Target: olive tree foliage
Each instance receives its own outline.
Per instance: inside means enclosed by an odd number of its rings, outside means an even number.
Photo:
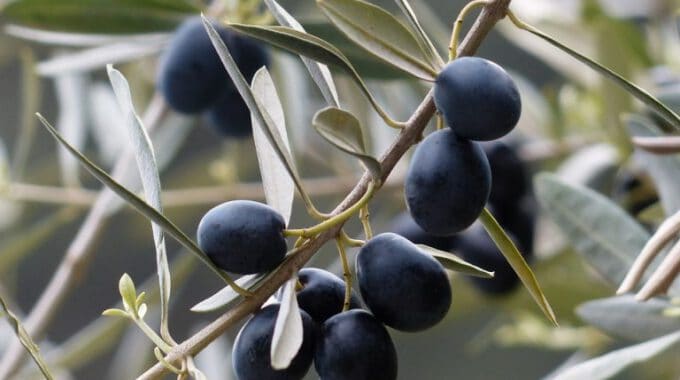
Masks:
[[[279,302],[270,357],[273,368],[287,368],[302,345],[303,329],[296,296],[297,273],[326,246],[337,245],[338,260],[329,266],[343,273],[348,304],[353,277],[351,254],[403,208],[404,166],[412,147],[443,124],[433,99],[433,83],[448,60],[475,55],[493,29],[511,54],[519,52],[546,67],[555,79],[532,78],[530,70],[511,71],[522,97],[522,117],[508,140],[531,169],[538,221],[533,244],[536,257],[529,264],[490,206],[477,219],[524,286],[495,303],[473,288],[464,276],[493,277],[492,272],[448,251],[419,244],[420,251],[437,259],[447,270],[454,294],[448,324],[490,306],[499,315],[469,346],[499,345],[505,349],[529,345],[544,350],[561,350],[574,354],[547,377],[558,379],[602,379],[628,375],[651,378],[677,377],[680,371],[674,359],[680,349],[680,243],[675,242],[680,229],[680,140],[675,136],[680,128],[680,53],[675,18],[677,1],[586,1],[562,2],[506,0],[472,1],[459,8],[432,3],[397,0],[397,7],[356,0],[322,0],[293,9],[274,0],[240,2],[179,0],[101,1],[75,0],[18,0],[0,4],[9,52],[21,62],[21,115],[11,144],[0,145],[0,229],[0,314],[9,322],[0,342],[0,378],[66,377],[107,353],[111,359],[113,377],[153,379],[174,372],[178,378],[227,376],[214,367],[230,355],[229,331],[268,303]],[[160,176],[186,163],[181,149],[200,150],[189,137],[213,132],[195,130],[206,118],[178,113],[170,109],[155,85],[158,60],[179,24],[199,14],[205,31],[252,122],[252,139],[227,141],[224,156],[193,165],[192,172],[211,178],[209,187],[184,182],[182,188],[165,189]],[[289,241],[287,256],[273,271],[236,277],[211,262],[194,238],[197,219],[189,232],[166,211],[180,207],[210,206],[232,199],[261,199],[283,216]],[[132,219],[123,206],[129,206],[150,221],[155,271],[149,279],[132,278],[136,263],[117,275],[120,300],[67,339],[50,340],[51,324],[67,312],[62,305],[102,269],[87,265],[97,253],[98,238],[129,239],[106,226],[113,218]],[[79,227],[50,273],[31,274],[50,278],[42,292],[25,311],[20,309],[10,275],[64,225],[78,221]],[[201,265],[224,285],[205,295],[192,295],[192,313],[211,313],[208,323],[184,336],[175,335],[173,300]],[[271,53],[271,64],[246,77],[234,49],[219,36],[218,28],[257,40]],[[59,178],[35,184],[34,141],[56,140]],[[43,116],[42,82],[55,85],[59,113],[54,120]],[[251,158],[261,173],[256,182],[239,179],[239,165]],[[29,218],[32,206],[45,208],[40,218]],[[104,186],[95,191],[83,168]],[[129,356],[130,347],[143,347],[147,352]],[[382,193],[399,201],[379,199]],[[439,6],[454,13],[443,16]]]

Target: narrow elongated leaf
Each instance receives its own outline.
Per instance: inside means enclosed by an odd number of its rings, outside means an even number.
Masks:
[[[197,12],[196,8],[187,1],[179,0],[100,0],[96,1],[86,0],[22,0],[10,2],[3,10],[4,15],[11,21],[38,28],[75,32],[116,34],[125,33],[138,33],[165,30],[171,30],[186,17]]]
[[[532,297],[543,313],[553,324],[557,325],[557,319],[533,272],[526,262],[523,256],[518,250],[513,242],[508,236],[489,211],[485,208],[479,218],[485,229],[520,279],[529,293]]]
[[[680,349],[680,332],[676,332],[646,342],[620,349],[573,366],[556,375],[553,380],[581,380],[586,379],[591,380],[610,379],[632,365],[649,360],[656,356],[672,351],[675,352]]]
[[[305,57],[300,57],[307,68],[312,78],[317,85],[327,103],[332,106],[339,106],[339,101],[336,87],[331,75],[330,71],[326,65],[314,61]],[[274,0],[263,0],[280,25],[292,28],[301,32],[305,32],[305,30],[299,22]]]
[[[301,314],[298,306],[295,288],[298,278],[294,276],[283,285],[283,294],[281,299],[281,303],[274,328],[271,346],[271,364],[274,369],[284,369],[288,367],[293,359],[297,354],[303,342],[303,326]]]
[[[287,226],[291,216],[295,190],[295,185],[293,180],[288,174],[284,165],[278,157],[276,149],[269,140],[264,129],[268,126],[258,123],[256,117],[252,116],[253,134],[266,202],[282,215]],[[291,153],[287,133],[283,109],[274,84],[270,75],[266,68],[262,68],[254,75],[251,87],[253,95],[258,102],[270,115],[280,141],[280,146],[289,157]]]
[[[50,45],[55,45],[77,47],[90,47],[122,42],[148,44],[154,45],[166,41],[170,38],[171,34],[167,33],[152,33],[117,35],[94,34],[88,33],[72,33],[51,31],[9,24],[3,29],[8,35],[34,42]]]
[[[86,141],[86,108],[82,106],[86,99],[86,94],[87,80],[82,74],[72,73],[68,73],[55,78],[55,85],[57,97],[59,105],[59,114],[57,122],[57,127],[62,134],[78,149],[82,149]],[[76,159],[69,154],[65,149],[59,147],[59,158],[62,180],[65,185],[75,187],[79,186],[79,165]]]
[[[41,355],[40,350],[28,333],[21,322],[14,313],[10,311],[4,299],[0,296],[0,317],[5,318],[12,327],[17,337],[38,367],[44,377],[48,380],[52,380],[53,377],[47,365]]]
[[[416,33],[415,34],[422,51],[427,55],[431,67],[436,68],[440,68],[445,64],[434,45],[418,20],[415,13],[408,0],[395,0],[397,4],[406,17],[409,23]]]
[[[645,90],[613,71],[590,58],[576,51],[565,45],[551,36],[533,27],[518,20],[514,15],[510,15],[513,23],[522,29],[526,30],[565,52],[574,58],[588,66],[600,74],[611,80],[630,94],[649,107],[654,112],[673,126],[675,129],[680,130],[680,116],[673,111]]]
[[[659,194],[661,203],[667,216],[671,215],[680,209],[680,167],[680,156],[676,155],[661,156],[656,154],[640,150],[636,150],[635,157],[644,169],[646,169],[656,184]],[[627,115],[623,119],[627,126],[631,136],[650,137],[654,137],[663,136],[650,120],[638,115]]]
[[[356,83],[374,108],[384,119],[388,117],[386,113],[377,102],[366,85],[350,62],[343,53],[334,46],[320,38],[291,28],[280,26],[259,26],[239,24],[231,24],[228,26],[239,32],[254,38],[262,40],[272,45],[296,54],[307,57],[315,61],[328,65],[337,67],[347,73]]]
[[[486,270],[470,263],[449,252],[439,250],[435,248],[422,244],[417,244],[418,247],[425,253],[432,256],[437,260],[447,269],[453,271],[484,278],[494,278],[494,272]]]
[[[190,310],[199,313],[210,312],[226,308],[239,298],[240,295],[234,291],[232,287],[226,286],[216,293],[193,306]],[[255,274],[253,275],[246,275],[236,280],[237,284],[244,288],[251,290],[265,277],[261,274]]]
[[[372,175],[375,180],[381,178],[381,166],[377,159],[366,153],[361,126],[359,120],[349,112],[335,107],[328,107],[317,112],[314,117],[312,123],[317,132],[330,143],[342,151],[354,156],[360,160]]]
[[[125,200],[128,204],[144,216],[160,226],[176,240],[191,252],[198,259],[226,282],[230,285],[234,283],[229,276],[214,265],[194,242],[175,225],[162,214],[143,200],[120,184],[100,168],[87,159],[84,155],[70,145],[54,128],[50,123],[39,114],[36,114],[43,125],[54,138],[71,152],[87,170],[114,193]]]
[[[578,307],[577,313],[585,322],[596,327],[613,336],[636,341],[648,340],[680,330],[680,318],[672,318],[663,315],[664,310],[672,306],[670,302],[656,298],[643,302],[636,301],[633,295],[624,295],[586,302]]]
[[[317,0],[317,4],[331,21],[335,25],[349,38],[368,52],[382,59],[386,62],[418,78],[426,80],[433,80],[436,75],[436,71],[429,63],[429,56],[427,52],[423,51],[416,37],[406,27],[387,11],[375,5],[359,0]]]
[[[543,173],[535,177],[534,187],[538,199],[545,210],[579,253],[602,275],[613,284],[619,284],[650,236],[637,222],[617,205],[605,197],[587,188],[568,184],[551,174]]]
[[[129,138],[135,151],[135,156],[146,199],[148,203],[160,213],[163,212],[161,202],[161,187],[158,166],[151,141],[139,117],[135,111],[129,86],[127,80],[119,71],[108,65],[107,71],[123,117],[122,123],[128,133]],[[170,340],[170,336],[168,324],[168,312],[171,289],[171,281],[165,239],[161,227],[152,222],[153,239],[155,244],[157,272],[159,281],[161,306],[161,335],[166,339]]]

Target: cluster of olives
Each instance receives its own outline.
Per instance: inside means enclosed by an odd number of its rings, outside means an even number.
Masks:
[[[509,133],[518,122],[521,110],[521,102],[518,90],[511,77],[497,64],[478,57],[463,57],[450,62],[437,77],[434,89],[434,101],[448,128],[433,132],[419,144],[413,156],[406,180],[405,193],[409,214],[402,215],[394,224],[392,230],[419,244],[425,244],[441,250],[453,250],[462,255],[465,260],[495,273],[494,279],[471,278],[482,291],[492,294],[507,293],[519,283],[518,277],[490,238],[479,225],[472,225],[487,204],[497,219],[528,259],[533,249],[534,217],[525,165],[511,147],[497,139]]]
[[[361,248],[356,261],[356,274],[362,299],[370,312],[360,309],[361,305],[357,296],[352,294],[348,311],[343,311],[346,284],[335,275],[320,269],[304,268],[298,274],[302,289],[298,290],[297,298],[302,315],[304,334],[302,347],[288,368],[276,371],[271,365],[270,348],[279,305],[269,305],[257,312],[243,327],[233,348],[233,365],[239,379],[298,379],[304,376],[313,361],[317,371],[323,379],[395,379],[397,371],[397,361],[395,348],[385,325],[401,331],[420,331],[433,326],[444,318],[451,304],[451,290],[447,275],[442,265],[407,239],[394,233],[385,233],[373,237]],[[197,234],[199,246],[218,267],[232,273],[249,274],[270,271],[282,262],[287,249],[284,234],[285,224],[283,218],[273,209],[261,203],[243,200],[225,202],[208,211],[200,221]]]
[[[157,83],[158,89],[173,110],[186,114],[195,114],[204,113],[209,125],[219,133],[225,136],[234,137],[248,136],[251,132],[250,112],[228,75],[203,26],[200,17],[192,17],[183,22],[174,34],[173,39],[161,58]],[[244,77],[250,82],[256,71],[269,63],[269,57],[262,45],[249,38],[237,34],[215,23],[213,25],[228,48]]]

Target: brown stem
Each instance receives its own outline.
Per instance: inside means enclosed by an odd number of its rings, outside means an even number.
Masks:
[[[174,348],[165,358],[167,362],[176,365],[185,357],[197,354],[210,343],[239,321],[255,311],[287,280],[295,273],[328,241],[335,238],[342,227],[342,223],[331,228],[308,242],[299,249],[298,253],[276,270],[267,282],[260,287],[253,295],[226,312],[210,324]],[[398,137],[381,158],[382,182],[386,180],[396,164],[412,145],[417,142],[427,124],[434,114],[435,108],[431,90],[405,125]],[[459,47],[457,56],[473,55],[488,33],[498,21],[504,17],[511,0],[493,0],[484,8],[467,35]],[[337,215],[355,204],[365,193],[371,180],[370,173],[364,173],[361,179],[345,199],[332,211],[331,215]],[[145,380],[161,378],[167,370],[162,364],[158,363],[137,378]]]

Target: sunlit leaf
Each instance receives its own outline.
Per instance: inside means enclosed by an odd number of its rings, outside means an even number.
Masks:
[[[436,70],[428,63],[430,59],[427,52],[423,51],[417,39],[406,27],[387,11],[375,5],[359,0],[316,0],[319,6],[330,20],[349,38],[368,52],[379,57],[388,63],[418,78],[426,80],[433,80],[436,75]]]
[[[221,289],[221,290],[193,306],[190,311],[201,313],[206,312],[210,312],[226,308],[232,304],[241,296],[238,293],[234,291],[232,287],[228,286]],[[236,280],[236,283],[242,287],[247,289],[251,289],[259,283],[264,278],[264,274],[256,274],[252,275],[246,275]]]
[[[438,261],[447,269],[452,271],[483,278],[494,278],[494,272],[486,270],[470,263],[469,263],[452,253],[444,251],[422,244],[417,244],[418,247],[425,253],[432,256]]]
[[[313,126],[321,136],[333,145],[344,152],[354,156],[360,160],[372,175],[374,179],[380,179],[382,174],[381,166],[377,159],[366,153],[361,126],[359,120],[349,112],[335,107],[329,107],[317,112],[312,121]]]
[[[271,364],[274,369],[282,370],[288,367],[297,354],[303,342],[303,326],[301,314],[298,306],[295,288],[298,278],[294,276],[283,285],[283,294],[281,298],[281,302],[273,332],[271,347]]]
[[[397,4],[407,18],[411,27],[415,30],[415,34],[422,51],[428,56],[430,65],[435,68],[439,68],[443,66],[444,62],[425,31],[418,20],[415,13],[408,0],[396,0]]]
[[[121,276],[119,283],[119,292],[124,306],[127,311],[136,311],[136,300],[137,298],[135,286],[130,276],[126,273]]]

